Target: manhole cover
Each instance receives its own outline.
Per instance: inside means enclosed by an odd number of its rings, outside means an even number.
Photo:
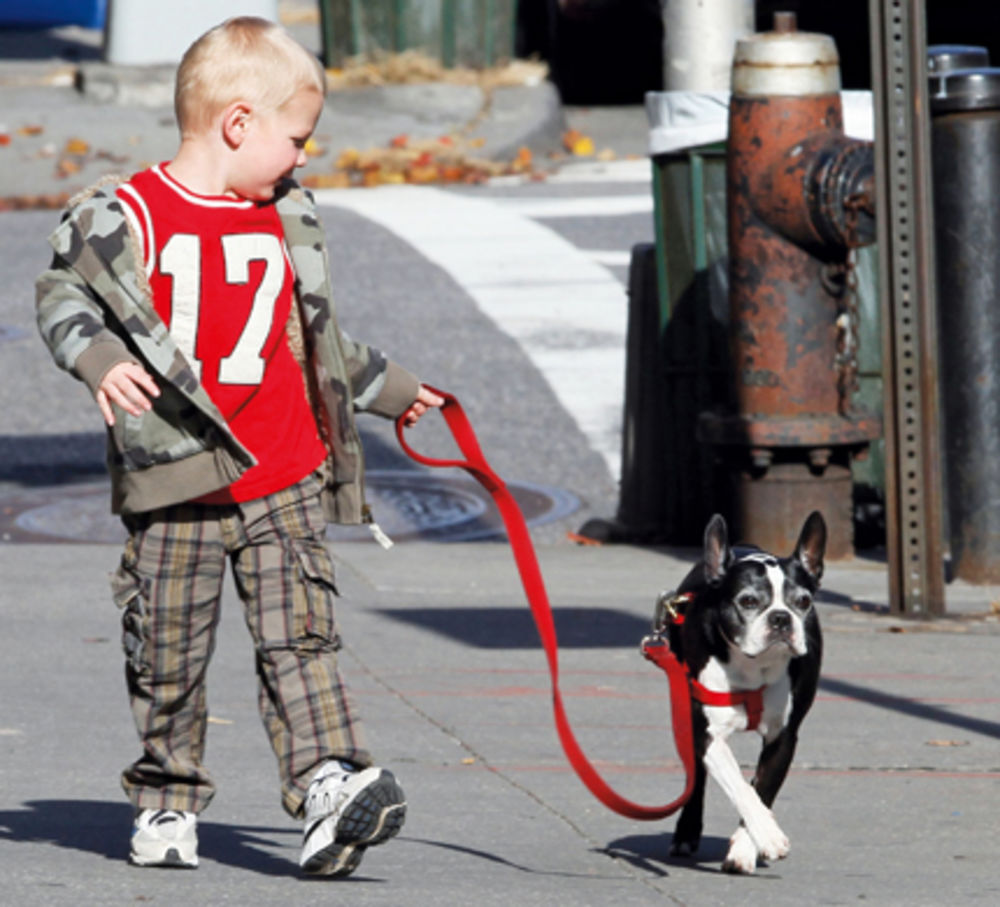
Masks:
[[[367,473],[368,500],[381,527],[394,540],[416,536],[444,541],[465,541],[503,534],[502,522],[488,494],[477,483],[463,477],[440,477],[412,471],[372,470]],[[0,540],[23,542],[89,542],[122,543],[125,533],[118,519],[109,513],[109,487],[106,482],[74,485],[12,494],[0,499]],[[564,490],[530,483],[512,482],[506,484],[516,499],[530,527],[562,519],[579,509],[579,499]],[[327,533],[331,540],[350,541],[371,538],[366,526],[331,526]]]

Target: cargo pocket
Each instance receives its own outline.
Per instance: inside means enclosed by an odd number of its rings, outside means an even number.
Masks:
[[[149,612],[147,603],[148,589],[146,584],[135,569],[136,560],[131,539],[127,543],[120,564],[111,578],[112,597],[117,607],[122,609],[122,646],[130,669],[137,674],[147,672],[149,668],[146,656],[146,642],[148,638]]]
[[[295,639],[291,640],[294,647],[304,650],[339,650],[342,644],[335,623],[334,599],[338,594],[335,582],[333,562],[321,541],[307,539],[296,540],[295,548],[301,580],[293,597],[292,633]]]

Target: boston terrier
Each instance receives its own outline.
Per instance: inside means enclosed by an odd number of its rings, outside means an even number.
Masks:
[[[753,873],[760,859],[770,861],[786,857],[790,844],[770,809],[786,776],[795,751],[799,727],[812,704],[817,688],[822,652],[821,631],[813,602],[822,573],[827,528],[820,512],[812,512],[805,521],[793,554],[781,559],[756,548],[730,548],[725,520],[719,515],[712,516],[704,534],[704,557],[688,574],[675,594],[663,594],[658,603],[653,626],[667,635],[670,648],[687,668],[691,686],[696,772],[693,794],[679,816],[670,853],[688,857],[697,851],[702,833],[706,771],[721,786],[742,819],[731,840],[722,870],[734,873]],[[752,783],[747,782],[727,742],[731,733],[756,729],[764,742]]]

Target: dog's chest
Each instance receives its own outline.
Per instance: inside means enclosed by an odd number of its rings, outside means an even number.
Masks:
[[[706,688],[721,693],[736,693],[749,690],[762,690],[762,712],[756,729],[766,738],[774,737],[787,723],[792,705],[791,681],[787,668],[788,660],[763,665],[751,664],[749,659],[740,659],[744,664],[724,663],[712,656],[699,673],[697,680]],[[748,714],[744,705],[734,704],[725,706],[705,706],[705,713],[714,737],[748,729]]]

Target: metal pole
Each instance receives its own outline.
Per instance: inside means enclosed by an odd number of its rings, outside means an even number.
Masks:
[[[442,63],[445,68],[451,68],[455,66],[456,52],[456,0],[442,0],[441,39],[441,45]]]
[[[335,44],[334,13],[332,9],[333,0],[321,0],[320,5],[322,41],[322,60],[325,68],[332,68],[339,62],[336,57]]]
[[[396,52],[401,52],[407,49],[407,33],[405,19],[405,0],[394,0],[393,5],[393,50]]]
[[[495,44],[494,27],[495,7],[494,0],[484,0],[484,11],[482,15],[483,27],[483,40],[484,50],[483,55],[484,59],[483,63],[484,67],[491,67],[495,62]]]
[[[886,448],[886,516],[890,603],[892,611],[916,617],[938,616],[945,611],[942,506],[939,460],[938,372],[936,347],[934,251],[925,30],[923,0],[870,0],[872,67],[876,117],[876,157],[877,213],[883,329],[884,425]]]
[[[664,33],[664,86],[666,90],[728,91],[735,43],[737,39],[754,32],[754,0],[668,0],[663,9]]]

